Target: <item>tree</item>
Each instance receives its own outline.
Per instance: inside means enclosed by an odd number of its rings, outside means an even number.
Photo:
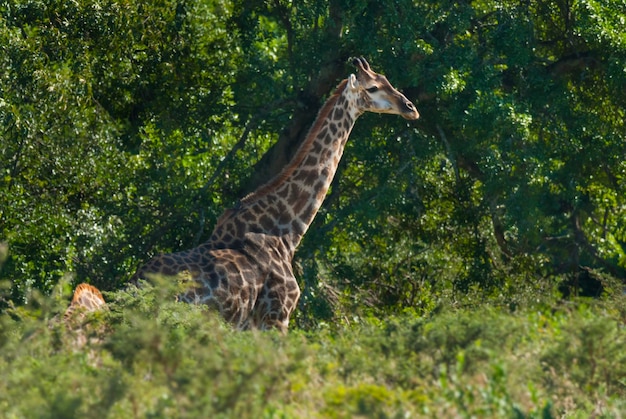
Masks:
[[[211,202],[195,193],[204,180],[205,173],[220,157],[206,153],[229,144],[231,133],[221,128],[235,122],[228,110],[232,103],[231,85],[237,58],[228,52],[237,47],[226,26],[230,11],[228,2],[112,2],[95,0],[81,3],[16,1],[1,6],[2,70],[0,112],[1,121],[0,236],[9,242],[11,256],[2,274],[13,280],[13,298],[20,300],[30,287],[48,290],[66,272],[76,272],[77,276],[109,289],[125,281],[131,270],[161,240],[175,247],[187,233],[177,230],[195,222],[199,209]]]
[[[623,92],[616,83],[623,83],[623,38],[618,28],[625,11],[623,5],[601,6],[595,3],[503,2],[413,4],[401,1],[385,4],[365,1],[324,5],[314,2],[298,7],[282,2],[260,3],[242,11],[241,32],[258,41],[259,25],[271,26],[283,44],[274,54],[289,82],[303,80],[296,107],[290,125],[256,167],[252,179],[268,179],[267,167],[284,159],[297,144],[323,95],[327,74],[334,78],[346,57],[356,52],[367,55],[415,100],[424,116],[416,126],[401,128],[395,120],[376,130],[361,121],[321,217],[300,250],[312,276],[307,284],[314,289],[324,275],[332,284],[348,284],[351,299],[361,290],[374,305],[406,307],[420,301],[430,304],[426,294],[436,287],[480,288],[486,293],[507,291],[514,300],[515,281],[564,275],[572,279],[574,288],[594,284],[594,269],[624,278],[624,205],[619,198],[624,189]]]
[[[570,1],[382,2],[363,0],[252,1],[84,2],[76,4],[16,0],[0,8],[1,66],[0,240],[7,240],[11,254],[0,275],[13,281],[13,299],[21,301],[29,288],[48,290],[66,271],[108,289],[117,287],[153,252],[186,249],[206,239],[219,212],[278,171],[296,149],[326,95],[352,70],[346,63],[350,56],[363,55],[416,103],[423,117],[415,124],[369,114],[357,125],[330,193],[297,256],[304,287],[302,323],[364,307],[376,310],[432,310],[441,292],[476,293],[515,303],[521,288],[544,288],[565,280],[565,289],[597,295],[598,288],[590,288],[604,274],[626,279],[624,179],[626,173],[624,127],[626,41],[622,29],[626,6],[619,2]]]

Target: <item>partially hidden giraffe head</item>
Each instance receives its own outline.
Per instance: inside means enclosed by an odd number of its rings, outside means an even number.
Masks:
[[[85,283],[82,283],[77,286],[71,303],[64,315],[67,320],[77,312],[92,312],[101,309],[106,309],[106,303],[101,293],[97,288]]]
[[[372,71],[367,61],[362,57],[352,59],[352,63],[357,67],[358,71],[357,75],[351,74],[348,80],[348,88],[359,97],[358,104],[362,111],[366,111],[378,113],[398,114],[408,120],[415,120],[419,118],[419,113],[413,103],[391,85],[385,76],[376,73]]]

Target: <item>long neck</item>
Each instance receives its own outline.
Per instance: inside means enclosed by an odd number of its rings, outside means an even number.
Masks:
[[[211,241],[223,239],[226,243],[232,237],[232,241],[243,240],[246,234],[260,233],[267,236],[277,236],[292,255],[322,204],[335,174],[347,140],[358,114],[353,105],[354,101],[348,97],[347,81],[343,81],[338,87],[336,91],[327,101],[320,111],[306,138],[288,165],[272,180],[241,200],[238,206],[226,212],[217,223]]]

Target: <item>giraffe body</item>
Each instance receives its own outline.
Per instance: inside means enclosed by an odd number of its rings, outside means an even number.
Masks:
[[[419,115],[413,104],[394,88],[385,77],[372,71],[364,58],[357,58],[352,62],[358,67],[358,73],[341,82],[322,108],[304,141],[288,165],[273,179],[244,198],[233,208],[228,210],[220,217],[208,241],[196,248],[181,252],[157,256],[137,271],[132,281],[147,279],[152,275],[172,277],[191,277],[193,285],[178,298],[189,303],[205,304],[218,310],[225,319],[239,329],[277,329],[286,333],[290,316],[298,302],[300,290],[292,270],[292,260],[297,247],[323,202],[339,164],[345,145],[356,119],[365,111],[398,114],[409,120],[417,119]]]
[[[72,343],[74,350],[79,350],[88,344],[91,346],[102,343],[102,337],[107,329],[103,325],[95,326],[86,320],[88,313],[107,309],[106,303],[101,293],[97,288],[85,283],[81,283],[76,288],[71,302],[64,314],[63,320],[65,325],[71,332],[73,337]],[[95,352],[89,351],[89,362],[95,365],[100,365],[100,359]]]

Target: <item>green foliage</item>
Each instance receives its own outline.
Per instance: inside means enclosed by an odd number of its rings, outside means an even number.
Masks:
[[[0,113],[2,122],[0,150],[0,237],[9,242],[12,254],[3,273],[14,281],[13,299],[20,301],[31,287],[48,291],[65,272],[77,272],[80,277],[110,289],[123,281],[154,244],[155,237],[165,237],[176,248],[184,234],[170,232],[183,225],[189,226],[189,208],[195,216],[212,201],[196,191],[204,184],[206,173],[220,158],[208,154],[207,150],[220,150],[233,133],[212,134],[228,124],[232,95],[230,88],[236,58],[228,53],[233,41],[226,27],[230,5],[218,2],[84,2],[80,3],[16,1],[1,6],[0,35],[3,44]],[[214,212],[209,210],[206,218],[212,219]]]
[[[452,417],[537,417],[588,416],[619,417],[626,411],[625,362],[622,349],[626,342],[623,325],[626,306],[622,295],[597,301],[553,303],[549,299],[514,314],[494,308],[449,309],[427,317],[404,314],[383,319],[371,317],[350,325],[289,334],[238,332],[232,330],[213,313],[172,300],[177,290],[161,280],[157,286],[105,294],[112,310],[89,317],[84,327],[92,341],[84,348],[76,348],[74,332],[69,331],[54,317],[65,309],[62,300],[33,295],[28,306],[11,309],[0,316],[0,406],[4,417],[243,417],[396,417],[403,416]]]
[[[402,127],[400,122],[368,116],[358,123],[346,156],[346,167],[336,185],[341,196],[326,206],[328,213],[317,224],[332,243],[309,237],[307,253],[328,269],[325,280],[337,276],[338,287],[347,291],[357,306],[428,310],[420,293],[433,295],[451,289],[465,293],[479,288],[485,297],[493,296],[508,305],[520,287],[542,288],[536,281],[562,281],[574,291],[598,297],[599,270],[624,279],[624,203],[618,197],[624,195],[624,91],[613,84],[616,79],[624,81],[624,49],[614,25],[626,16],[626,11],[620,1],[605,7],[593,1],[570,4],[483,2],[468,4],[437,2],[410,6],[398,1],[361,22],[350,22],[348,36],[361,24],[373,25],[358,32],[359,43],[376,47],[387,45],[384,52],[372,52],[394,82],[404,82],[418,98],[422,119],[417,130]],[[387,37],[389,19],[403,32],[394,39]]]
[[[303,327],[376,313],[431,313],[452,295],[457,306],[487,300],[497,306],[519,307],[560,285],[561,294],[601,296],[605,282],[626,277],[625,122],[626,49],[621,24],[626,15],[623,2],[582,1],[573,3],[482,1],[469,3],[396,1],[389,4],[366,0],[344,1],[266,2],[174,0],[151,2],[94,0],[81,2],[14,0],[0,5],[0,240],[11,248],[0,275],[11,282],[11,294],[3,304],[24,303],[33,288],[48,294],[66,273],[109,290],[119,288],[140,263],[156,253],[191,248],[206,239],[221,212],[264,176],[262,161],[273,150],[293,151],[325,96],[350,70],[345,64],[349,56],[364,55],[417,105],[423,117],[413,124],[388,116],[365,115],[358,121],[328,198],[295,257],[304,291],[297,322]]]

